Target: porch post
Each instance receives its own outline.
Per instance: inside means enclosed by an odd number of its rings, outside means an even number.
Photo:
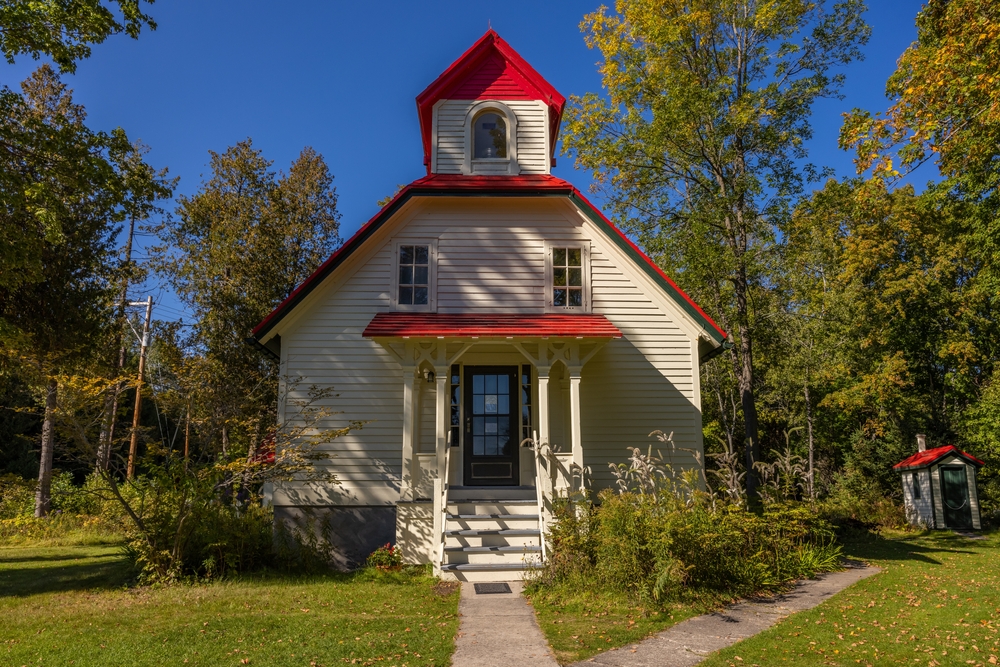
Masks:
[[[548,388],[550,367],[546,366],[537,366],[538,384],[538,420],[539,444],[546,444],[551,446],[549,439],[550,435],[549,412],[549,392]]]
[[[400,499],[404,501],[412,501],[414,497],[414,491],[413,487],[415,458],[413,448],[415,417],[415,378],[416,366],[406,363],[403,367],[403,422],[402,445],[402,465],[400,491]]]
[[[582,447],[580,395],[581,374],[582,370],[580,366],[568,366],[570,381],[570,411],[571,433],[571,447],[573,462],[582,469],[584,461]]]
[[[448,445],[447,438],[449,423],[450,402],[448,392],[449,369],[445,366],[436,366],[435,370],[436,388],[436,411],[435,448],[437,459],[438,478],[442,480],[442,484],[447,484],[448,471],[444,470],[446,449]]]

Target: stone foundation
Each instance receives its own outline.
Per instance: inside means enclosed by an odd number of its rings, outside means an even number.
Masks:
[[[396,542],[396,508],[392,506],[362,507],[338,506],[296,507],[274,506],[274,519],[276,527],[281,524],[299,531],[309,531],[330,543],[333,553],[332,566],[343,572],[361,567],[370,553],[385,544]]]

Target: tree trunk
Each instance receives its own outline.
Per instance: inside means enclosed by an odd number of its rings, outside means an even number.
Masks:
[[[38,485],[36,490],[35,517],[44,517],[48,515],[50,509],[51,495],[51,483],[54,447],[54,414],[57,402],[57,381],[50,378],[47,386],[44,418],[41,439],[41,453],[39,470]]]
[[[805,406],[807,425],[808,449],[808,474],[809,494],[811,499],[815,501],[814,472],[814,450],[813,427],[813,421],[809,388],[809,376],[807,371],[807,380],[804,386],[804,392]]]
[[[757,497],[757,482],[754,464],[759,460],[760,452],[758,429],[758,422],[753,385],[754,381],[754,375],[752,361],[752,345],[747,328],[740,326],[740,363],[738,371],[738,380],[741,404],[744,418],[744,430],[746,441],[746,449],[745,462],[747,474],[747,493],[749,500]]]

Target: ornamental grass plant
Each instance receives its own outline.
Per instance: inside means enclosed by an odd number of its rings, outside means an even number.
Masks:
[[[617,487],[603,490],[593,499],[585,492],[555,500],[550,526],[549,559],[528,589],[537,593],[565,587],[616,593],[649,608],[665,608],[675,602],[703,599],[734,599],[780,589],[789,582],[839,568],[841,552],[833,527],[812,504],[793,500],[793,494],[805,480],[792,478],[775,468],[762,472],[768,486],[759,505],[751,507],[738,489],[713,490],[699,469],[677,472],[651,446],[647,452],[632,447],[628,462],[612,465]],[[671,436],[655,433],[663,446],[675,447]],[[740,478],[726,473],[719,480]]]

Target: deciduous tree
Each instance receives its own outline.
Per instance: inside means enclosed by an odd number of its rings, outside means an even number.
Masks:
[[[601,50],[604,93],[572,98],[564,141],[579,166],[591,170],[620,224],[678,279],[682,286],[707,303],[736,341],[729,355],[738,381],[748,465],[756,459],[759,446],[755,348],[762,320],[756,310],[779,267],[780,230],[810,171],[797,163],[806,156],[804,143],[811,135],[809,112],[815,99],[837,95],[843,77],[831,70],[858,58],[870,31],[862,19],[863,5],[859,0],[847,0],[833,4],[796,0],[619,0],[613,13],[604,8],[587,16],[583,24],[589,46]]]

